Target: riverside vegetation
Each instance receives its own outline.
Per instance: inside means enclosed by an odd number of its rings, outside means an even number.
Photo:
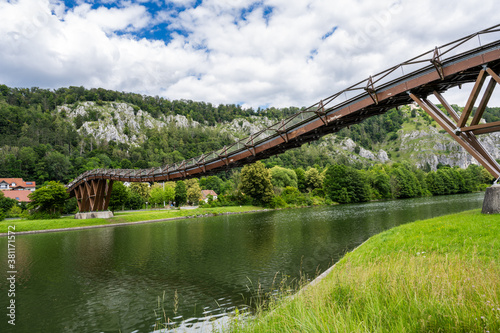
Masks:
[[[249,133],[244,132],[276,121],[299,110],[295,108],[252,110],[233,105],[214,105],[189,101],[170,101],[165,99],[99,89],[86,89],[79,87],[62,88],[54,91],[35,88],[19,89],[0,85],[0,176],[35,180],[40,185],[56,187],[52,181],[67,182],[84,171],[97,168],[146,168],[177,162],[223,146]],[[408,151],[416,151],[413,140],[422,145],[424,141],[421,129],[425,127],[437,134],[436,125],[427,115],[409,107],[404,107],[372,118],[342,131],[254,165],[199,179],[154,185],[136,184],[127,187],[115,182],[110,205],[110,210],[139,209],[147,206],[160,207],[171,202],[181,205],[185,203],[199,204],[200,189],[215,190],[219,200],[207,202],[204,207],[255,205],[277,208],[417,197],[422,196],[473,192],[484,189],[493,180],[484,168],[470,164],[467,169],[441,164],[420,164]],[[49,210],[45,202],[33,202],[30,207],[14,205],[15,201],[0,197],[0,217],[51,218],[63,213],[73,213],[76,209],[75,199],[53,203]],[[488,108],[484,116],[489,122],[500,118],[500,108]],[[450,157],[456,150],[452,144],[440,143],[434,149],[443,144]],[[113,137],[98,136],[98,132],[115,133]],[[370,149],[379,149],[380,157],[375,158]],[[35,217],[27,211],[37,211]],[[442,161],[452,161],[451,157]]]
[[[476,210],[402,225],[372,237],[358,248],[344,256],[323,280],[297,294],[293,299],[283,296],[280,301],[273,298],[262,304],[254,318],[242,321],[238,316],[233,317],[230,326],[223,331],[241,332],[500,332],[500,219],[499,215],[483,215]]]

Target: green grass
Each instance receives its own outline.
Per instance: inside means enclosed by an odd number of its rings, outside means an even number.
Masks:
[[[479,332],[500,332],[500,215],[483,215],[476,210],[413,223],[401,226],[372,237],[363,245],[340,260],[330,274],[318,284],[305,290],[294,298],[271,304],[268,309],[258,313],[255,318],[243,326],[236,318],[230,330],[237,332]]]
[[[236,206],[232,207],[201,208],[186,210],[154,210],[135,212],[128,212],[116,213],[113,218],[105,219],[85,219],[77,220],[72,217],[68,217],[56,219],[38,220],[13,220],[0,222],[0,233],[6,233],[9,226],[15,226],[15,231],[18,232],[24,231],[43,230],[80,227],[85,226],[91,226],[142,221],[156,220],[170,218],[186,216],[199,216],[207,214],[220,214],[230,212],[236,212],[238,213],[256,210],[261,210],[264,208],[252,206]]]

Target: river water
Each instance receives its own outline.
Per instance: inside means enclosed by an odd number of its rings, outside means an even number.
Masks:
[[[5,313],[0,318],[0,332],[152,332],[156,321],[160,316],[181,327],[181,331],[206,331],[210,322],[221,323],[233,312],[248,309],[259,287],[266,291],[272,290],[273,280],[279,283],[286,276],[287,280],[298,279],[302,274],[312,278],[329,267],[346,252],[354,248],[373,235],[398,225],[417,220],[481,207],[484,193],[323,207],[286,210],[237,215],[212,217],[137,225],[31,235],[16,235],[16,327],[7,324],[7,255],[7,238],[0,238],[0,277],[0,307]]]

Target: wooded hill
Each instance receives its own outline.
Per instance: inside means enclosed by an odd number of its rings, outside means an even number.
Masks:
[[[244,109],[237,105],[215,105],[185,100],[171,101],[167,99],[101,89],[86,89],[82,87],[72,87],[53,90],[35,88],[27,89],[11,88],[0,84],[0,176],[5,177],[21,177],[41,184],[50,180],[66,182],[87,170],[97,168],[145,168],[178,162],[219,148],[298,111],[298,107],[258,109]],[[328,135],[318,141],[287,152],[263,162],[269,167],[277,165],[289,168],[305,168],[315,165],[322,167],[337,163],[346,164],[359,169],[375,163],[406,160],[427,171],[443,164],[458,165],[466,168],[472,160],[451,139],[441,133],[439,128],[425,113],[407,106],[367,120],[333,135]],[[500,158],[498,136],[490,135],[486,140],[495,158]],[[487,121],[500,121],[500,108],[488,108],[484,117]]]

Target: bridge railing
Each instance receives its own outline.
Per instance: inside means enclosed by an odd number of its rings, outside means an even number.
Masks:
[[[328,97],[274,124],[220,149],[182,162],[155,168],[145,169],[99,169],[87,171],[80,175],[67,185],[69,190],[83,179],[96,176],[111,177],[115,176],[135,178],[145,178],[152,175],[160,175],[178,173],[198,166],[201,162],[208,163],[229,157],[249,148],[295,129],[306,123],[328,114],[334,113],[338,108],[357,99],[373,94],[378,89],[389,86],[393,83],[407,76],[415,76],[419,71],[423,73],[430,70],[440,71],[441,65],[445,60],[448,64],[455,57],[462,56],[468,52],[473,53],[476,49],[486,48],[491,44],[500,41],[500,24],[499,24],[435,48],[356,83],[347,88]]]

